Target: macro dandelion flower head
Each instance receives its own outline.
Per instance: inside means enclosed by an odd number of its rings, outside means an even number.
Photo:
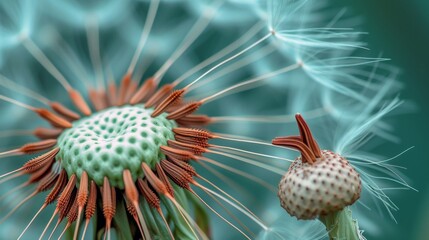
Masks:
[[[394,80],[387,81],[385,72],[393,79],[396,71],[381,62],[387,59],[351,56],[355,51],[366,49],[359,38],[362,33],[339,27],[342,12],[329,19],[322,13],[325,3],[310,1],[203,1],[196,3],[188,1],[116,1],[79,3],[71,1],[62,2],[45,0],[42,7],[21,1],[13,7],[3,4],[0,11],[8,13],[8,21],[1,21],[0,30],[7,38],[0,40],[0,55],[4,62],[0,77],[0,84],[4,90],[0,99],[18,109],[26,111],[27,128],[3,132],[2,137],[37,137],[16,148],[7,149],[0,153],[0,158],[31,157],[26,163],[0,175],[0,183],[19,182],[26,175],[27,180],[3,194],[2,199],[27,189],[0,220],[7,222],[34,197],[45,196],[38,210],[33,209],[31,216],[12,237],[26,238],[31,230],[37,229],[40,239],[53,236],[75,238],[109,238],[113,235],[120,239],[207,239],[220,233],[213,233],[208,212],[218,217],[241,238],[254,239],[262,228],[261,238],[315,237],[322,238],[327,235],[317,230],[321,225],[303,224],[300,232],[271,226],[246,206],[246,198],[239,194],[244,187],[231,177],[240,177],[269,193],[250,199],[255,202],[266,202],[274,196],[276,183],[286,171],[294,154],[266,141],[279,134],[278,128],[293,122],[293,112],[300,111],[310,122],[327,120],[353,129],[330,148],[337,154],[357,161],[350,161],[353,167],[359,166],[358,156],[345,153],[347,146],[361,147],[361,136],[370,130],[381,136],[386,136],[386,125],[379,119],[397,105],[396,99],[378,114],[381,102],[389,98],[398,88]],[[394,205],[368,172],[358,168],[364,190],[382,201],[390,212]],[[43,83],[43,91],[17,82],[23,78]],[[381,173],[396,181],[399,177],[380,161]],[[308,161],[314,158],[309,155],[321,153],[312,148],[310,152],[298,148]],[[285,101],[285,94],[288,100],[279,110],[270,106],[275,101]],[[27,70],[16,71],[14,51],[19,51],[19,67]],[[360,195],[360,191],[346,201],[346,206],[354,203]],[[347,103],[336,105],[336,99],[348,99]],[[247,96],[239,94],[245,91],[253,93]],[[287,143],[288,147],[296,149],[296,145]],[[307,145],[315,142],[302,140]],[[317,229],[311,232],[305,232],[309,228]],[[308,139],[304,133],[300,139]],[[367,163],[375,163],[367,157]]]

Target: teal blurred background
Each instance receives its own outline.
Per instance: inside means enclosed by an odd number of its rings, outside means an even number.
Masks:
[[[404,83],[404,88],[401,94],[402,98],[412,100],[417,107],[413,112],[394,117],[395,132],[401,139],[401,143],[396,146],[391,144],[387,147],[378,147],[378,151],[395,155],[411,145],[416,147],[399,158],[394,162],[407,167],[405,173],[410,179],[410,184],[420,192],[407,191],[393,197],[401,211],[395,213],[398,224],[390,230],[386,229],[385,237],[381,239],[429,239],[429,178],[428,174],[429,164],[427,155],[429,130],[428,124],[429,120],[429,83],[428,79],[429,73],[429,0],[413,0],[409,1],[393,0],[346,0],[338,3],[339,6],[347,6],[355,14],[363,18],[361,29],[369,33],[366,39],[371,49],[382,52],[384,57],[392,58],[391,63],[403,70],[399,80]],[[385,222],[393,221],[387,217]]]

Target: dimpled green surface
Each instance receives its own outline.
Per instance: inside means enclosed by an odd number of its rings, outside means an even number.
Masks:
[[[141,168],[141,163],[144,162],[152,166],[164,157],[159,148],[162,145],[166,145],[167,140],[175,138],[171,129],[176,126],[174,121],[167,120],[165,113],[155,118],[150,116],[154,109],[145,109],[143,105],[137,105],[135,106],[126,106],[110,108],[73,122],[73,127],[64,131],[59,138],[58,144],[61,150],[57,155],[57,160],[60,160],[62,166],[67,172],[69,176],[76,174],[79,179],[83,171],[86,171],[90,179],[94,180],[101,187],[105,175],[113,186],[123,189],[122,171],[126,169],[130,170],[134,180],[144,175]]]

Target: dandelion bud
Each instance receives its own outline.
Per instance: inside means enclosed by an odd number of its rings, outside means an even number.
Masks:
[[[287,172],[280,181],[278,195],[280,199],[282,207],[291,215],[301,219],[312,219],[322,215],[326,215],[340,210],[354,203],[360,197],[361,187],[361,183],[359,175],[349,163],[347,160],[339,155],[327,150],[322,150],[322,157],[318,159],[312,164],[303,162],[301,157],[298,157],[292,164]]]

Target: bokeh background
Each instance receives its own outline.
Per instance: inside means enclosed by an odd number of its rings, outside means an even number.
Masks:
[[[392,59],[391,63],[403,70],[399,80],[405,84],[400,96],[414,102],[417,109],[411,113],[394,117],[394,123],[396,134],[402,138],[400,146],[380,147],[378,151],[397,153],[399,149],[408,146],[416,147],[399,158],[402,164],[407,167],[406,174],[410,178],[412,186],[420,192],[409,191],[395,196],[396,201],[400,209],[395,215],[399,223],[393,228],[385,232],[386,236],[381,239],[417,239],[422,240],[429,239],[429,179],[428,174],[429,166],[427,154],[429,127],[429,96],[428,92],[429,88],[429,2],[424,0],[401,1],[379,0],[375,1],[367,0],[354,1],[348,0],[337,4],[348,6],[358,15],[363,17],[362,28],[370,33],[366,38],[371,48],[383,52],[383,56],[387,56]],[[385,221],[391,221],[387,217]]]

